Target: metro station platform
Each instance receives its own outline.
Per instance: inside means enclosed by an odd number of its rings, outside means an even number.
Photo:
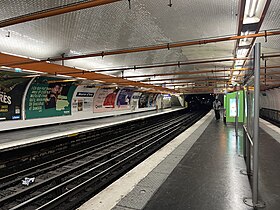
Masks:
[[[234,125],[230,124],[225,125],[222,121],[216,121],[212,111],[194,125],[146,160],[105,189],[79,208],[79,210],[141,210],[183,210],[187,209],[196,210],[248,210],[253,208],[246,205],[242,202],[244,197],[252,197],[248,176],[241,174],[240,170],[245,169],[245,162],[242,156],[243,136],[241,128],[236,140]],[[260,168],[259,187],[261,199],[267,204],[264,209],[271,210],[280,209],[280,136],[280,129],[261,119],[260,124],[261,129],[260,136]]]
[[[36,142],[42,141],[59,137],[68,136],[73,134],[77,135],[79,132],[83,132],[100,128],[107,127],[123,123],[132,121],[146,118],[152,116],[160,115],[175,111],[182,109],[183,108],[172,108],[141,112],[129,114],[112,116],[110,117],[96,118],[88,120],[74,122],[70,122],[63,124],[48,125],[39,127],[35,127],[24,129],[8,131],[4,131],[0,132],[0,150],[9,148],[14,147],[18,147],[22,145],[30,144]]]

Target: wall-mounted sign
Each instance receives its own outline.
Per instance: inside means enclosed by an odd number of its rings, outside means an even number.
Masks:
[[[23,95],[27,85],[30,80],[30,78],[26,78],[24,74],[14,73],[16,72],[11,72],[1,71],[0,74],[0,120],[17,120],[22,119],[22,101]]]
[[[235,117],[236,115],[236,99],[235,98],[231,98],[230,101],[230,117]]]
[[[113,111],[116,105],[116,100],[119,89],[113,89],[106,88],[102,89],[98,89],[97,93],[96,91],[96,96],[94,97],[93,108],[94,112],[100,112]]]
[[[26,102],[25,106],[26,108],[26,119],[41,118],[45,117],[62,116],[71,115],[71,102],[74,90],[77,88],[72,82],[66,82],[53,78],[42,77],[38,77],[31,84],[26,97]]]
[[[78,112],[82,111],[93,112],[93,99],[97,90],[97,88],[89,88],[86,86],[78,86],[75,91],[73,96],[72,103],[72,112]]]
[[[131,89],[124,89],[120,90],[120,91],[118,95],[117,102],[117,109],[130,109],[132,94],[133,96],[133,90]]]

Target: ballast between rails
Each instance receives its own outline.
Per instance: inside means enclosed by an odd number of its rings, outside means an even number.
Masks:
[[[138,135],[142,133],[146,133],[150,130],[152,130],[160,126],[158,125],[152,125],[147,128],[145,127],[133,132],[125,134],[119,137],[114,138],[110,140],[78,151],[52,160],[32,167],[3,177],[0,177],[0,190],[1,190],[6,187],[9,187],[11,184],[17,182],[15,181],[20,181],[22,176],[37,176],[40,174],[47,172],[48,169],[53,169],[62,165],[65,164],[69,163],[91,154],[95,152],[97,152],[108,147],[124,141],[127,139],[131,138]],[[157,123],[166,122],[164,121],[166,120],[162,119]],[[34,173],[34,171],[38,171],[38,173]],[[12,180],[12,183],[9,182]]]

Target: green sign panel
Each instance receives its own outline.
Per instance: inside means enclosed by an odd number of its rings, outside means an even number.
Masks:
[[[226,110],[226,122],[235,122],[235,118],[238,110],[238,122],[243,122],[244,118],[244,95],[243,91],[236,91],[238,92],[229,93],[225,96],[224,103]],[[238,107],[236,107],[236,98],[238,101]]]
[[[37,77],[32,83],[27,93],[25,106],[26,112],[26,119],[42,118],[47,117],[62,116],[71,115],[71,102],[74,90],[77,88],[72,82],[66,82],[53,78],[41,77]]]

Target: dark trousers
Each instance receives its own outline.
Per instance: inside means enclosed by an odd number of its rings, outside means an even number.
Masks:
[[[220,110],[214,110],[215,112],[216,121],[217,120],[221,119],[220,118]]]

